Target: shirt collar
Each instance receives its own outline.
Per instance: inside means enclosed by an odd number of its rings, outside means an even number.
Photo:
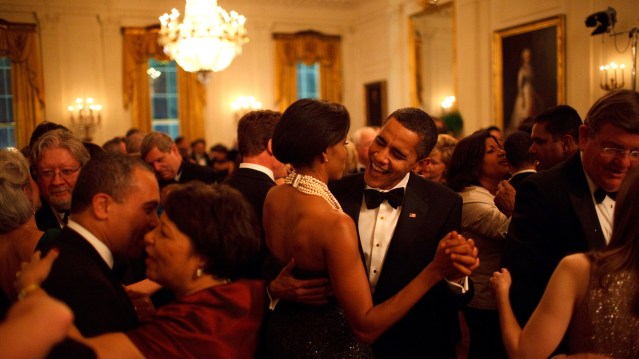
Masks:
[[[91,244],[101,257],[112,270],[114,263],[113,256],[109,248],[100,240],[92,233],[87,229],[78,223],[70,219],[68,222],[67,227],[75,231],[79,234],[90,244]]]
[[[273,171],[266,167],[258,164],[241,162],[243,163],[240,163],[239,168],[246,168],[258,171],[268,175],[271,180],[275,181]]]

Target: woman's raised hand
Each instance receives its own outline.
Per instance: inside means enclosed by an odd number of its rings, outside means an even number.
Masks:
[[[16,273],[16,280],[15,285],[16,289],[22,296],[35,289],[39,288],[40,284],[45,280],[50,272],[53,263],[59,254],[59,250],[56,248],[52,248],[44,258],[41,258],[41,252],[39,251],[34,252],[29,262],[23,262],[21,265],[21,270]]]
[[[512,279],[510,273],[506,268],[502,268],[501,271],[494,272],[490,280],[490,286],[494,293],[496,297],[505,296],[507,297],[509,294],[509,290],[512,283]]]

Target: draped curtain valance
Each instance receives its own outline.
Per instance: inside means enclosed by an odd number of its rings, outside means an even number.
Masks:
[[[332,102],[342,102],[342,72],[341,49],[341,37],[325,35],[315,31],[305,31],[291,34],[274,33],[273,37],[275,44],[275,100],[281,111],[297,99],[297,74],[296,65],[300,60],[307,65],[319,62],[320,70],[320,98]]]

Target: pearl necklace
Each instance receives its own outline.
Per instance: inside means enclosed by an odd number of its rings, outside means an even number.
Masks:
[[[335,209],[342,212],[342,208],[337,200],[329,190],[326,184],[312,176],[308,175],[302,175],[297,173],[293,170],[284,180],[284,183],[292,186],[292,187],[305,194],[321,197],[325,200]]]

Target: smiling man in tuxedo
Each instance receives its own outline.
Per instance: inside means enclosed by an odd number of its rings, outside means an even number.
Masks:
[[[410,172],[419,161],[428,161],[427,157],[437,141],[436,128],[430,116],[423,111],[415,108],[403,108],[391,114],[369,147],[369,159],[364,173],[355,174],[331,184],[331,189],[347,214],[353,218],[358,229],[362,256],[373,295],[373,303],[380,303],[397,293],[427,265],[432,261],[441,238],[460,227],[462,201],[458,195],[446,187],[423,179]],[[455,345],[459,338],[457,306],[471,296],[468,279],[460,276],[439,283],[428,292],[402,320],[392,327],[373,344],[374,354],[380,358],[415,358],[420,357],[455,358]]]

